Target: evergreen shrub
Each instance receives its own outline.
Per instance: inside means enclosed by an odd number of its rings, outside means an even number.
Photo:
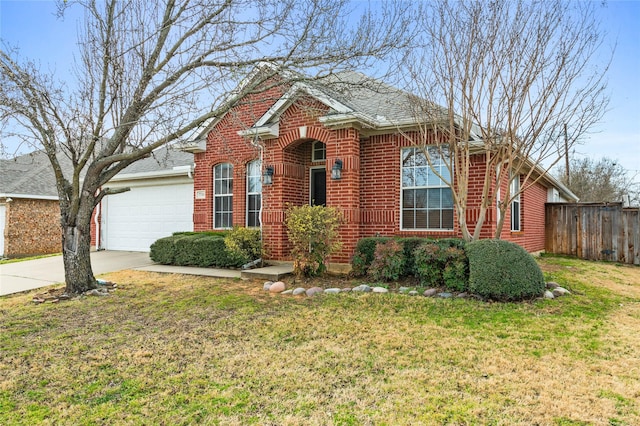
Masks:
[[[383,243],[388,241],[392,238],[386,237],[366,237],[359,240],[356,246],[353,258],[352,259],[352,274],[355,276],[366,276],[369,267],[374,258],[377,243]]]
[[[368,269],[368,273],[375,281],[389,281],[398,280],[404,271],[404,265],[405,261],[403,247],[400,241],[393,239],[383,242],[377,242],[374,254],[374,258]]]
[[[502,240],[486,239],[472,242],[467,245],[467,253],[469,260],[469,290],[474,293],[486,298],[503,301],[516,301],[533,298],[543,294],[545,286],[543,275],[534,258],[521,247],[514,243]]]

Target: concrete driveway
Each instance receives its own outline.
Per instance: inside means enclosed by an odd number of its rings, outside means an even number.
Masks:
[[[34,289],[58,283],[65,283],[64,270],[62,255],[57,256],[0,265],[0,296]],[[92,269],[95,275],[127,269],[131,269],[153,265],[148,253],[142,252],[108,251],[91,252]]]

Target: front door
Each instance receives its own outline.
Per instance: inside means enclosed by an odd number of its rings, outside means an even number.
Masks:
[[[314,168],[310,170],[310,203],[312,206],[319,205],[326,205],[326,168]]]

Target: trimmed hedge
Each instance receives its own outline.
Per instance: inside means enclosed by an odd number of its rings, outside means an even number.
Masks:
[[[414,251],[415,263],[415,274],[420,280],[423,285],[430,286],[440,286],[444,285],[448,289],[456,291],[466,291],[468,288],[468,260],[464,249],[465,245],[464,241],[456,239],[442,239],[425,242],[417,247]]]
[[[502,240],[485,239],[472,242],[467,244],[467,253],[469,261],[469,290],[474,293],[486,298],[503,301],[516,301],[534,298],[543,294],[545,286],[543,274],[532,256],[521,247],[514,243]]]
[[[356,246],[352,262],[352,274],[356,276],[365,276],[374,258],[377,243],[383,243],[390,240],[390,237],[367,237],[359,240]]]
[[[150,258],[155,262],[162,264],[184,266],[213,267],[227,268],[228,267],[239,267],[251,260],[244,256],[239,255],[227,249],[224,238],[227,233],[214,233],[205,232],[201,233],[177,233],[169,237],[162,238],[156,241],[151,245],[150,252]]]

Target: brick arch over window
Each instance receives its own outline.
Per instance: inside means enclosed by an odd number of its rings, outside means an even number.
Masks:
[[[281,136],[278,141],[278,147],[283,150],[293,144],[297,144],[301,142],[312,140],[317,140],[326,143],[331,140],[331,133],[327,129],[320,127],[303,126],[303,127],[292,130]]]

